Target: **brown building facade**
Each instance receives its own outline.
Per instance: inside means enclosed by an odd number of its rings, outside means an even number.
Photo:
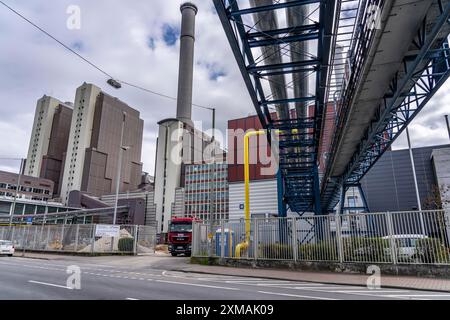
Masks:
[[[142,169],[141,156],[143,133],[143,123],[139,112],[118,99],[110,96],[94,85],[85,83],[77,90],[68,146],[65,161],[64,174],[61,194],[63,201],[67,201],[70,191],[77,190],[96,196],[114,193],[115,189],[118,167],[122,127],[124,123],[123,147],[124,147],[120,178],[120,192],[134,191],[140,186]]]
[[[63,103],[56,99],[48,96],[38,99],[29,147],[25,169],[25,174],[50,180],[54,182],[54,193],[59,195],[60,182],[63,166],[63,156],[67,149],[71,120],[73,111],[69,103]]]

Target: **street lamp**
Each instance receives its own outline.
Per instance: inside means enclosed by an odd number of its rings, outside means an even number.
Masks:
[[[10,217],[9,226],[12,226],[13,218],[15,211],[16,203],[18,194],[20,191],[21,185],[20,187],[21,182],[22,172],[24,169],[26,159],[22,159],[24,158],[20,159],[20,167],[19,171],[18,180],[14,196],[14,198],[13,202],[11,206],[11,212]]]
[[[413,177],[415,189],[417,203],[421,228],[422,234],[425,235],[425,227],[423,217],[421,202],[418,185],[415,167],[415,164],[412,150],[409,132],[408,127],[406,127],[406,133],[409,152],[410,159],[412,168]]]
[[[121,172],[122,164],[123,152],[131,148],[128,146],[124,146],[123,143],[124,130],[126,118],[126,112],[123,112],[123,117],[122,121],[121,134],[120,145],[119,150],[118,167],[117,166],[116,184],[115,200],[114,211],[113,222],[114,226],[116,223],[117,216],[118,198],[120,186]]]

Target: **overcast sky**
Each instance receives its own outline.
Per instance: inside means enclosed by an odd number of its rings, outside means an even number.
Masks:
[[[2,0],[117,78],[175,97],[177,90],[180,12],[180,0],[94,0],[60,0],[56,1],[40,0]],[[2,138],[0,142],[0,158],[5,157],[19,158],[26,157],[37,99],[46,94],[63,101],[74,101],[75,89],[84,82],[93,83],[140,111],[145,124],[142,158],[145,170],[153,174],[156,143],[157,122],[162,119],[175,116],[176,102],[125,86],[117,91],[106,84],[106,77],[0,5],[0,115],[0,130]],[[253,114],[254,110],[217,16],[210,0],[196,0],[199,10],[197,18],[193,103],[217,107],[217,126],[224,131],[228,120]],[[450,85],[448,81],[410,126],[411,138],[415,147],[449,143],[443,115],[449,113]],[[69,5],[78,5],[81,10],[81,30],[69,30],[66,25],[69,16],[66,12]],[[194,120],[204,121],[204,127],[210,127],[210,111],[194,108],[193,113]],[[18,170],[18,162],[0,160],[0,170]],[[406,148],[406,140],[401,136],[393,147]]]

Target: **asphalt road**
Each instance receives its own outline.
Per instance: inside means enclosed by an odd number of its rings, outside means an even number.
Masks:
[[[303,299],[310,300],[365,300],[392,299],[396,300],[413,299],[450,299],[450,293],[382,288],[373,291],[365,287],[275,280],[258,278],[197,274],[164,270],[161,266],[145,263],[141,265],[131,264],[127,267],[127,258],[120,258],[120,263],[114,263],[114,260],[90,260],[77,258],[54,261],[12,257],[0,257],[0,300],[48,300],[69,300],[73,299],[92,300],[249,300]],[[68,272],[67,267],[77,265],[81,270],[80,289],[67,287]],[[183,258],[174,258],[172,263],[184,263]]]

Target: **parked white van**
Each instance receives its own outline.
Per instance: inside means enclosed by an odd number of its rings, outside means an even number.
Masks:
[[[405,260],[414,262],[419,263],[424,262],[424,253],[419,251],[417,246],[418,240],[423,239],[427,239],[428,237],[427,235],[419,234],[401,234],[399,235],[386,236],[382,239],[394,239],[396,248],[397,258],[400,261],[405,261]],[[390,249],[388,248],[384,250],[386,250],[386,254],[391,254]]]

